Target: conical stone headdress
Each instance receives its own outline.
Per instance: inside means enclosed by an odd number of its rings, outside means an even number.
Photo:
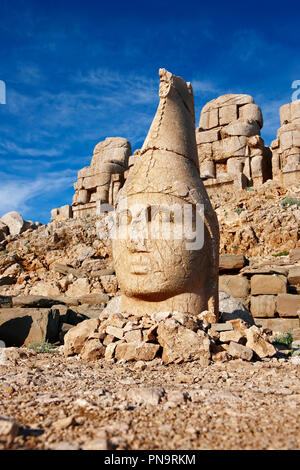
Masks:
[[[193,90],[190,83],[186,83],[183,79],[172,74],[165,69],[159,69],[160,82],[159,90],[160,102],[155,116],[137,161],[130,171],[127,179],[119,194],[119,198],[127,197],[135,194],[148,193],[163,193],[179,197],[187,202],[194,204],[199,203],[203,204],[208,211],[213,211],[204,186],[199,175],[197,150],[195,134],[195,122]]]

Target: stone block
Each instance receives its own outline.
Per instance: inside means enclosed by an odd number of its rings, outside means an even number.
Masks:
[[[255,323],[257,326],[261,326],[263,328],[267,328],[273,331],[285,333],[284,332],[292,331],[297,329],[300,327],[300,323],[298,318],[255,318]]]
[[[295,264],[296,262],[300,261],[300,248],[294,248],[296,249],[292,249],[289,254],[289,259],[291,264]]]
[[[228,158],[235,156],[239,157],[243,157],[246,156],[247,138],[248,137],[242,136],[231,136],[233,137],[229,137],[222,140],[223,148],[223,157],[227,159]],[[216,144],[213,144],[213,151],[214,149],[214,145]]]
[[[237,105],[233,104],[231,105],[222,106],[219,110],[219,121],[220,125],[225,125],[230,123],[238,118]]]
[[[287,280],[285,276],[276,274],[270,275],[258,275],[260,274],[252,276],[251,281],[251,295],[262,295],[266,294],[266,295],[286,293],[287,287]]]
[[[291,121],[294,122],[294,120],[299,119],[300,119],[300,100],[296,100],[298,101],[294,101],[290,104],[291,110]]]
[[[282,126],[287,123],[290,123],[291,121],[291,102],[280,107],[280,116],[281,126]]]
[[[280,136],[280,144],[281,150],[285,150],[290,148],[293,147],[293,136],[292,131],[288,131],[286,132],[282,132]]]
[[[276,310],[276,296],[274,295],[260,295],[258,296],[251,296],[251,308],[250,308],[252,316],[256,318],[259,317],[274,317]]]
[[[244,267],[245,265],[245,259],[244,255],[240,254],[236,255],[232,254],[221,254],[219,258],[219,270],[222,271],[227,271],[238,270]]]
[[[249,103],[249,104],[244,105],[239,108],[239,118],[249,120],[253,120],[257,122],[262,129],[263,125],[263,118],[261,110],[261,108],[257,105],[253,103]]]
[[[279,294],[277,298],[277,312],[279,313],[280,317],[299,317],[300,305],[300,295],[286,294]]]
[[[291,283],[289,284],[294,286],[296,285],[300,285],[300,265],[296,266],[295,266],[289,269],[288,278],[288,282]]]
[[[210,143],[205,143],[207,144],[202,144],[197,146],[198,159],[199,163],[200,164],[207,159],[211,159],[212,155],[213,157],[212,144]]]
[[[231,136],[245,136],[249,137],[260,134],[260,128],[257,122],[255,121],[250,121],[242,119],[239,119],[233,122],[232,122],[225,127],[220,131],[222,138],[225,138]]]
[[[210,160],[205,160],[207,161],[203,161],[200,165],[200,174],[201,178],[215,178],[216,174],[215,162],[214,164],[214,162]]]
[[[251,361],[253,356],[253,350],[250,348],[234,342],[230,342],[228,350],[229,355],[233,357],[235,359],[240,359],[248,361]]]
[[[243,298],[247,297],[249,292],[250,286],[250,282],[245,276],[241,275],[223,275],[219,277],[219,288],[220,290],[229,294],[236,298]]]
[[[59,311],[43,308],[2,308],[0,315],[0,339],[5,342],[6,347],[13,346],[19,347],[23,345],[28,346],[34,343],[39,343],[47,340],[52,341],[56,341],[58,338],[59,326]]]
[[[207,129],[211,129],[219,126],[219,121],[218,108],[215,108],[203,113],[203,110],[202,110],[200,118],[199,128],[207,130]]]
[[[196,140],[197,144],[210,143],[219,140],[219,130],[217,129],[211,129],[213,130],[201,131],[196,132]]]

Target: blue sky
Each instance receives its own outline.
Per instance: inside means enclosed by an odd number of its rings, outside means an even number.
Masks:
[[[121,136],[129,139],[134,149],[141,147],[158,104],[158,68],[163,67],[191,82],[194,88],[197,125],[202,106],[209,100],[226,93],[249,93],[262,108],[264,117],[263,137],[267,145],[274,139],[279,125],[279,106],[291,101],[293,80],[300,80],[299,39],[299,7],[296,2],[247,2],[243,5],[227,2],[178,2],[173,1],[127,2],[32,0],[0,0],[0,79],[6,83],[6,104],[0,104],[0,215],[11,210],[19,210],[27,220],[49,221],[51,208],[72,203],[73,187],[79,169],[89,164],[94,146],[108,136]]]

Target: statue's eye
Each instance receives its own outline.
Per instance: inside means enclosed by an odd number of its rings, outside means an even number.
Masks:
[[[125,226],[130,224],[132,220],[132,216],[130,212],[131,211],[126,210],[118,214],[118,225],[121,226]]]
[[[155,222],[164,223],[174,223],[174,218],[175,220],[174,213],[174,212],[167,209],[158,209],[151,214],[151,220]]]

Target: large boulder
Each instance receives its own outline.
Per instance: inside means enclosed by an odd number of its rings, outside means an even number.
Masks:
[[[53,342],[58,339],[59,327],[59,312],[53,309],[41,308],[0,308],[0,340],[4,341],[6,347],[15,346],[29,346],[33,343],[38,343],[46,341]]]
[[[8,213],[1,217],[1,221],[8,227],[10,235],[14,236],[20,234],[24,230],[25,226],[25,224],[21,214],[15,211],[13,211]]]

